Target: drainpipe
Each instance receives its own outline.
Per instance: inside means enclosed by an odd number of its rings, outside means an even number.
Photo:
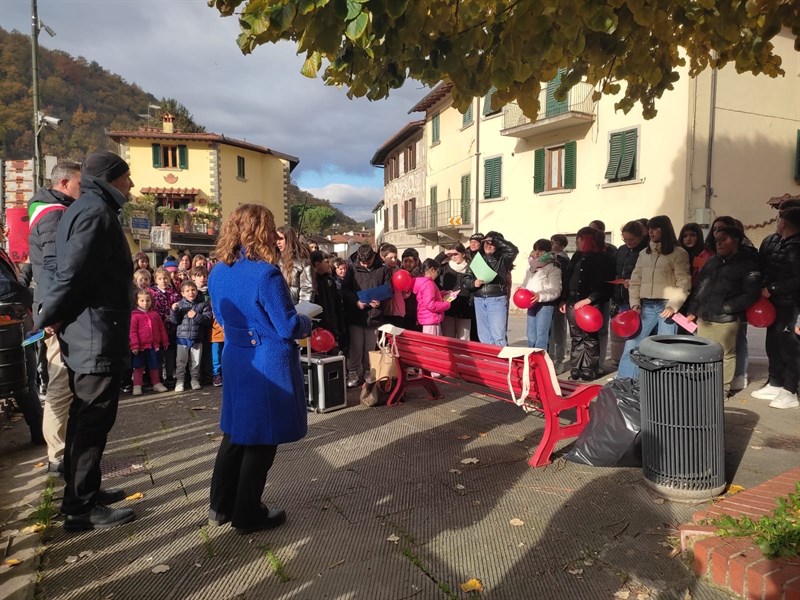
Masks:
[[[480,98],[475,98],[475,105],[476,133],[476,149],[475,162],[476,166],[475,189],[476,194],[475,203],[475,217],[473,229],[473,233],[479,233],[479,204],[480,182],[480,154]]]
[[[713,195],[712,178],[713,156],[713,147],[715,132],[715,117],[717,86],[717,69],[712,69],[711,78],[710,101],[709,125],[707,159],[707,166],[705,190],[705,208],[710,211],[711,205],[711,200]],[[711,56],[715,59],[717,58],[716,53]]]

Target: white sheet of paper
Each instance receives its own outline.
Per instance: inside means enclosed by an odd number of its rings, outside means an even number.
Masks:
[[[308,317],[313,318],[317,316],[323,312],[322,306],[303,300],[301,300],[295,307],[297,313]]]

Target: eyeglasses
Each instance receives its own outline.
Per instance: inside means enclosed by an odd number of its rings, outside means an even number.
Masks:
[[[493,241],[487,240],[486,240],[482,242],[485,245],[489,245],[493,246],[495,245]]]

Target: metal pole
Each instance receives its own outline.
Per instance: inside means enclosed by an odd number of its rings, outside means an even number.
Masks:
[[[481,156],[480,147],[480,98],[476,98],[475,105],[476,139],[476,144],[475,167],[476,171],[475,182],[475,191],[476,195],[475,200],[475,220],[473,229],[473,233],[479,233],[479,210],[480,188],[480,154]]]
[[[40,136],[39,117],[39,97],[38,74],[38,42],[39,24],[37,4],[37,0],[31,0],[32,8],[32,29],[31,36],[32,58],[32,85],[33,107],[34,149],[33,178],[33,191],[36,192],[42,184],[41,172],[41,156],[39,136]]]
[[[713,148],[715,132],[715,119],[717,88],[717,69],[712,69],[711,78],[709,117],[708,147],[707,152],[707,165],[705,195],[705,208],[710,210],[714,191],[712,185],[713,155]],[[714,58],[716,58],[716,54],[713,54]]]

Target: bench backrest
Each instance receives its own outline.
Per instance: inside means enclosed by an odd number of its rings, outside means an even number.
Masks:
[[[508,379],[509,370],[508,359],[499,357],[500,348],[492,345],[421,333],[410,330],[404,330],[398,334],[387,334],[387,338],[395,347],[402,363],[406,366],[421,368],[501,392],[509,390]],[[529,361],[530,395],[531,399],[556,396],[556,391],[552,383],[552,376],[542,353],[534,353],[527,356]],[[512,359],[511,374],[511,383],[515,394],[521,394],[524,371],[524,361],[527,357],[517,357]]]

